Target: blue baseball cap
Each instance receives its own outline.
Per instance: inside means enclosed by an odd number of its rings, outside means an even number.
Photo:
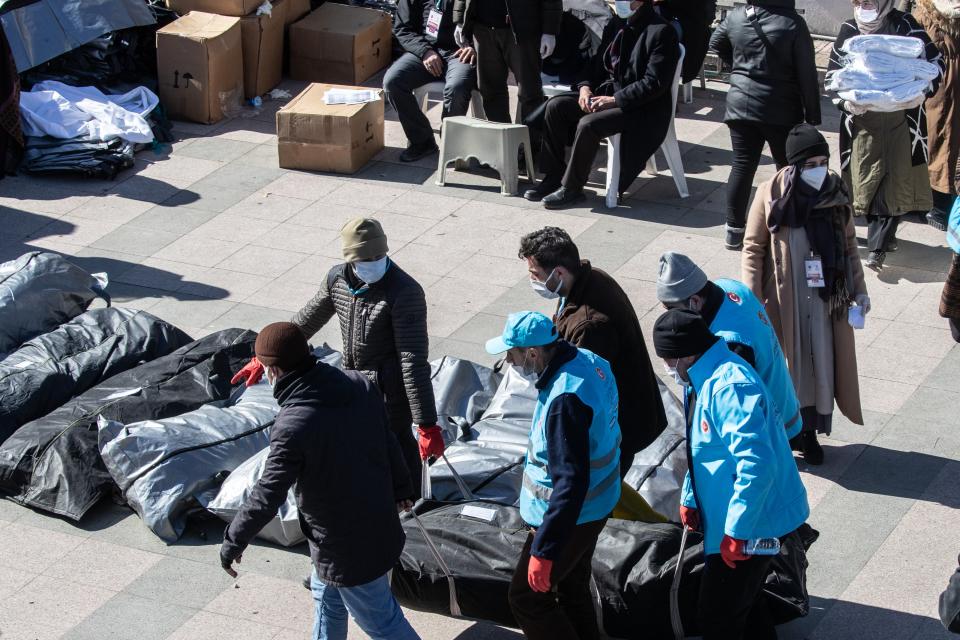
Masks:
[[[552,321],[542,313],[531,311],[515,312],[508,317],[502,335],[488,340],[485,346],[487,352],[493,356],[505,352],[514,347],[533,347],[549,345],[558,339],[557,329]]]

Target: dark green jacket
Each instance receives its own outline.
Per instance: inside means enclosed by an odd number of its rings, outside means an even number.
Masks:
[[[453,19],[455,24],[462,25],[464,37],[472,38],[477,3],[501,1],[506,2],[511,27],[516,38],[533,36],[538,38],[543,34],[557,35],[559,31],[563,9],[562,0],[454,0]]]

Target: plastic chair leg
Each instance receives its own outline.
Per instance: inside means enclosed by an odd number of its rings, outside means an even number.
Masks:
[[[693,101],[693,90],[691,82],[687,82],[682,85],[683,95],[682,102],[685,104],[691,104]]]
[[[689,196],[689,192],[684,171],[678,143],[676,137],[675,130],[672,124],[662,148],[670,171],[678,191],[680,197],[685,198]]]
[[[448,137],[445,124],[441,124],[441,139],[440,148],[438,156],[438,175],[435,184],[438,186],[445,186],[445,174],[447,162],[446,157],[447,143]]]
[[[620,134],[616,134],[608,138],[607,151],[606,191],[605,200],[605,204],[607,208],[616,208],[619,203],[619,181],[621,164],[620,159]]]
[[[655,153],[650,156],[645,166],[645,171],[648,175],[653,176],[657,176],[659,172]]]

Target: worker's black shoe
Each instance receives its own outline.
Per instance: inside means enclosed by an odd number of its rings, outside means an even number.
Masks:
[[[928,225],[940,231],[946,231],[948,216],[946,212],[937,209],[933,209],[926,214],[926,218]]]
[[[559,188],[560,184],[556,182],[549,182],[544,180],[537,186],[524,192],[523,197],[528,200],[534,202],[539,202]]]
[[[572,190],[562,186],[560,188],[546,196],[541,201],[544,207],[548,209],[557,209],[564,208],[581,201],[585,199],[585,194],[580,190]]]
[[[439,150],[435,142],[430,141],[424,143],[410,144],[399,156],[400,162],[413,162],[438,152]]]
[[[885,252],[879,251],[874,251],[869,253],[867,260],[865,261],[865,265],[872,270],[879,273],[882,270],[885,259]]]

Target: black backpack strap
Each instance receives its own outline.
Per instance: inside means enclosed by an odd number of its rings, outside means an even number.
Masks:
[[[780,55],[761,28],[756,12],[756,7],[753,5],[747,5],[745,12],[752,25],[757,35],[763,44],[766,50],[771,53],[771,57],[780,58]]]

